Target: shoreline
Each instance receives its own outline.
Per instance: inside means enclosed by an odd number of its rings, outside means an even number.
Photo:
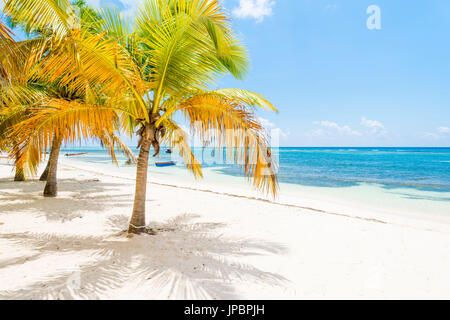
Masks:
[[[208,193],[251,200],[309,211],[313,213],[325,214],[386,224],[394,224],[431,231],[450,232],[450,201],[437,215],[429,214],[428,208],[423,206],[418,209],[412,206],[401,208],[389,207],[389,203],[384,207],[364,203],[369,199],[362,197],[357,201],[353,201],[360,195],[356,192],[351,199],[340,199],[340,194],[336,195],[324,193],[322,189],[332,189],[334,188],[313,187],[305,188],[300,185],[280,183],[280,195],[274,199],[259,192],[252,187],[250,182],[245,178],[230,176],[221,173],[219,175],[227,178],[226,182],[218,182],[217,176],[213,176],[212,179],[204,178],[197,181],[190,176],[187,169],[183,168],[177,168],[188,176],[181,179],[174,175],[163,175],[149,170],[149,183],[163,186]],[[62,164],[71,168],[97,174],[102,174],[135,182],[135,174],[134,170],[123,171],[123,167],[104,165],[96,163],[89,163],[73,159],[63,159]],[[379,188],[379,184],[366,184],[370,187]],[[347,193],[351,193],[351,189],[358,189],[352,186]],[[375,193],[370,194],[375,197],[379,195]],[[428,214],[421,214],[424,210]],[[107,174],[105,170],[111,170]]]
[[[280,206],[300,209],[310,211],[316,213],[332,215],[344,217],[385,224],[389,223],[387,222],[372,218],[367,218],[336,213],[326,211],[319,209],[308,207],[301,206],[293,204],[276,202],[275,200],[269,200],[263,197],[256,197],[248,196],[237,194],[229,193],[207,189],[202,189],[184,186],[174,184],[170,184],[152,181],[150,177],[149,184],[157,185],[167,187],[179,189],[183,189],[193,191],[213,194],[223,196],[257,201]],[[72,168],[95,174],[100,174],[97,172],[88,170],[77,167],[72,167]],[[122,179],[134,180],[135,179],[116,176],[109,176],[117,178]],[[66,168],[69,165],[65,164]],[[107,175],[103,173],[100,175]]]

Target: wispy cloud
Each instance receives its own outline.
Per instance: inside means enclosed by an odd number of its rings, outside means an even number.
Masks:
[[[421,135],[427,138],[431,138],[437,140],[441,138],[441,136],[439,134],[430,132],[426,132],[422,134]]]
[[[362,126],[370,128],[372,134],[382,134],[386,133],[386,131],[384,125],[380,122],[376,120],[371,120],[367,119],[364,117],[362,117],[361,120],[361,124]]]
[[[275,5],[275,0],[239,0],[229,1],[221,0],[222,5],[228,4],[231,5],[230,2],[236,3],[235,7],[232,11],[232,13],[235,17],[244,19],[247,18],[253,19],[260,24],[266,17],[273,15],[273,8]],[[111,7],[117,6],[125,15],[132,15],[143,1],[141,0],[87,0],[88,3],[96,7],[107,5]]]
[[[442,127],[438,127],[435,132],[426,132],[422,134],[422,136],[436,140],[445,139],[449,138],[450,136],[450,127],[444,126],[440,126]]]
[[[366,137],[371,136],[378,137],[382,137],[386,136],[387,132],[384,125],[380,121],[374,120],[370,120],[362,116],[360,123],[361,126],[365,128],[369,128],[369,130],[359,130],[354,129],[347,125],[342,125],[332,121],[326,120],[319,121],[313,122],[314,125],[322,127],[321,128],[312,130],[307,133],[308,136],[315,137],[332,137],[337,135],[344,136]]]
[[[272,128],[276,127],[274,123],[273,124],[270,120],[260,117],[258,117],[259,122],[266,128]]]
[[[450,134],[450,127],[439,127],[437,130],[439,133],[444,134]]]
[[[254,19],[258,23],[263,22],[264,18],[273,15],[273,8],[275,4],[275,1],[267,0],[239,0],[239,6],[232,10],[232,14],[238,18],[250,18]]]
[[[322,127],[331,129],[336,132],[347,135],[361,136],[362,134],[359,132],[350,128],[348,125],[340,125],[335,122],[333,122],[326,120],[322,120],[324,121],[317,121],[313,123],[316,125],[322,126]],[[317,129],[315,133],[318,133]],[[326,131],[322,131],[323,134]]]
[[[277,134],[281,137],[284,138],[286,138],[291,134],[289,129],[285,130],[283,130],[277,126],[269,120],[261,117],[258,117],[259,122],[260,122],[265,129],[272,135]]]
[[[142,1],[138,0],[87,0],[87,4],[88,3],[93,6],[98,8],[103,7],[118,8],[121,12],[123,14],[127,17],[131,18],[134,14],[139,6],[140,4],[141,6]]]

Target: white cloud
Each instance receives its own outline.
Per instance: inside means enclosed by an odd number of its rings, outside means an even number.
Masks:
[[[325,127],[327,127],[337,129],[339,130],[340,126],[337,123],[325,120],[326,121],[320,121],[320,122],[318,121],[313,124],[319,125]]]
[[[289,129],[287,130],[286,131],[279,128],[273,123],[269,120],[261,117],[257,117],[258,120],[265,129],[270,133],[272,137],[276,135],[277,135],[280,137],[285,138],[289,136],[291,134]]]
[[[88,3],[93,6],[97,8],[103,7],[107,6],[111,8],[118,7],[121,11],[122,14],[129,18],[133,16],[142,1],[138,0],[117,0],[113,1],[101,0],[87,0]]]
[[[314,122],[314,124],[319,125],[323,127],[332,129],[342,134],[358,136],[361,136],[361,133],[352,129],[348,126],[347,125],[341,126],[338,124],[337,123],[325,120],[323,121]]]
[[[239,5],[235,7],[232,11],[233,15],[239,18],[251,18],[255,19],[258,23],[263,21],[265,17],[271,16],[273,13],[273,8],[275,4],[275,0],[239,0]],[[130,17],[135,11],[142,2],[142,0],[117,0],[113,1],[101,0],[87,0],[88,3],[96,7],[99,7],[106,3],[110,6],[114,6],[115,3],[121,3],[124,8],[121,12]],[[220,1],[224,5],[224,0]],[[2,1],[0,0],[0,4]]]
[[[365,117],[362,117],[361,121],[361,125],[366,127],[370,128],[372,133],[376,134],[381,133],[385,133],[385,128],[383,124],[379,122],[380,121],[366,119]]]
[[[239,0],[239,4],[232,11],[233,15],[239,18],[251,18],[255,19],[258,23],[263,21],[265,17],[271,16],[273,13],[273,7],[275,4],[275,0]],[[142,0],[117,0],[113,1],[101,0],[87,0],[88,3],[96,7],[100,7],[103,3],[108,3],[108,5],[113,6],[119,2],[123,5],[124,9],[122,11],[125,15],[130,16],[137,11],[136,10],[142,2]],[[223,6],[226,0],[223,0],[221,2]]]
[[[446,134],[450,133],[450,127],[440,127],[437,129],[439,133]]]
[[[276,127],[274,123],[273,124],[270,120],[260,117],[258,117],[258,120],[264,127],[269,128],[274,128]]]
[[[143,1],[134,0],[118,0],[126,7],[136,7]]]
[[[285,138],[289,137],[291,134],[290,130],[289,129],[287,130],[286,131],[279,128],[277,128],[272,132],[272,136],[274,132],[277,132],[280,137]]]
[[[442,126],[440,127],[438,127],[435,132],[425,132],[421,134],[422,136],[436,140],[447,139],[450,137],[450,127]]]
[[[440,139],[440,135],[435,133],[426,132],[422,134],[424,135],[423,136],[427,138],[431,138],[436,140]]]
[[[275,1],[267,0],[239,0],[239,7],[233,8],[233,15],[239,18],[251,18],[255,19],[258,24],[263,21],[265,17],[271,16],[273,13],[273,6],[275,5]]]

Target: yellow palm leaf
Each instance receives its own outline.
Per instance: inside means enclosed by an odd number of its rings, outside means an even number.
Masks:
[[[14,21],[24,24],[27,31],[45,30],[50,29],[54,35],[60,38],[68,34],[71,30],[76,28],[77,24],[77,19],[69,0],[6,0],[5,5],[4,12],[8,15],[12,17]]]
[[[157,83],[154,95],[153,113],[159,108],[161,102],[166,94],[205,88],[214,81],[217,75],[224,72],[226,68],[238,77],[245,72],[247,60],[244,48],[237,46],[237,41],[230,36],[227,20],[222,12],[218,2],[205,0],[179,1],[156,0],[144,2],[139,11],[136,21],[137,32],[142,40],[143,52],[152,67],[152,77],[151,82]]]
[[[203,176],[200,162],[196,158],[191,149],[189,145],[188,136],[175,122],[170,119],[165,119],[163,123],[166,133],[163,138],[162,141],[174,149],[177,148],[180,155],[184,160],[186,166],[193,174],[197,178],[202,178]]]
[[[54,136],[59,137],[67,143],[72,143],[79,140],[93,137],[101,140],[112,152],[114,144],[108,140],[112,134],[118,127],[117,109],[103,105],[95,105],[60,99],[52,99],[42,104],[46,106],[33,107],[28,108],[29,115],[26,119],[15,125],[11,129],[9,133],[10,138],[14,137],[16,142],[14,146],[14,153],[19,156],[18,162],[25,164],[29,159],[25,158],[28,148],[33,147],[38,150],[32,163],[27,164],[32,166],[42,160],[41,156],[50,146]]]
[[[175,112],[181,112],[188,121],[194,133],[199,135],[204,142],[208,142],[219,147],[223,145],[228,147],[229,156],[234,156],[235,163],[243,165],[245,174],[249,177],[253,177],[253,184],[257,188],[275,196],[278,188],[276,169],[277,164],[273,161],[268,143],[268,137],[263,127],[252,110],[242,104],[242,99],[231,99],[214,93],[204,92],[183,101],[177,106],[166,113],[158,123],[163,125]]]

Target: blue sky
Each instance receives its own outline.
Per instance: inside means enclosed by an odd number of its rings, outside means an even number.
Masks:
[[[233,18],[233,26],[250,51],[251,69],[245,81],[236,81],[229,77],[221,78],[218,87],[240,87],[266,95],[278,109],[279,113],[260,112],[260,116],[268,128],[279,128],[281,132],[281,146],[450,146],[450,0],[413,1],[401,0],[224,0],[223,4]],[[381,30],[368,30],[366,23],[370,15],[365,12],[371,4],[380,7]],[[123,10],[131,14],[140,0],[88,0],[95,5],[116,3]]]
[[[248,79],[240,85],[226,78],[220,86],[239,86],[266,94],[281,112],[275,115],[264,113],[264,117],[287,133],[281,144],[288,146],[450,146],[450,43],[449,39],[450,23],[450,1],[444,0],[417,1],[311,0],[277,0],[258,2],[271,6],[271,14],[262,18],[235,19],[234,28],[241,34],[251,53],[252,69]],[[381,30],[369,30],[366,25],[368,5],[377,4],[381,11]],[[226,6],[232,7],[240,1],[226,0]]]

